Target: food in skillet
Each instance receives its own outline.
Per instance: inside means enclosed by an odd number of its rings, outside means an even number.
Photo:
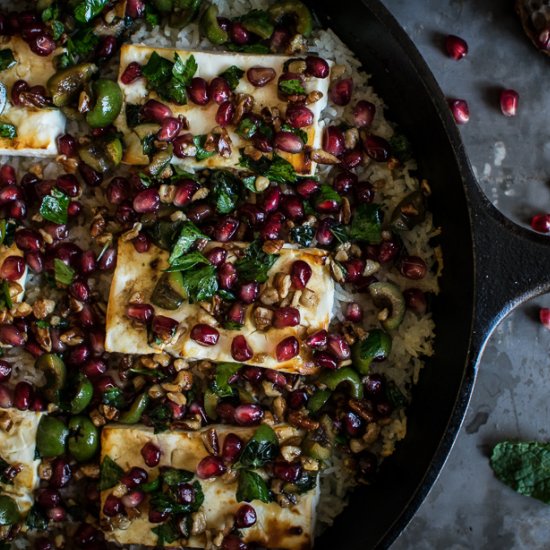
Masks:
[[[297,1],[209,3],[198,0],[38,2],[33,11],[0,15],[0,78],[2,149],[0,180],[0,538],[22,547],[184,546],[228,549],[254,547],[306,548],[345,506],[346,493],[357,483],[370,483],[380,463],[406,434],[405,409],[425,356],[432,355],[433,325],[428,306],[441,266],[440,251],[429,242],[438,233],[425,206],[430,186],[417,178],[408,141],[385,120],[381,101],[370,88],[357,60],[330,31],[315,29],[309,8]]]

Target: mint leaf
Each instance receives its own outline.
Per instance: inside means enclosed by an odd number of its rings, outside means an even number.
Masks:
[[[265,253],[262,249],[262,245],[258,240],[248,246],[244,256],[235,263],[240,281],[246,283],[256,281],[260,283],[265,283],[268,277],[268,273],[278,259],[278,255]]]
[[[99,490],[102,491],[109,489],[115,486],[123,475],[124,471],[120,466],[107,455],[101,464],[100,469],[100,473]]]
[[[236,207],[239,197],[240,182],[232,173],[223,170],[219,170],[213,172],[210,178],[210,182],[212,186],[211,192],[217,212],[223,214],[228,214]]]
[[[4,304],[7,308],[7,309],[11,309],[13,306],[13,302],[11,298],[9,286],[8,282],[5,280],[3,280],[1,286],[1,292],[3,296],[3,300]],[[1,304],[3,302],[1,301],[0,301]]]
[[[74,11],[74,15],[76,20],[81,23],[88,23],[94,18],[101,13],[108,2],[108,0],[85,0],[76,6]]]
[[[272,162],[267,170],[263,175],[272,181],[280,183],[288,183],[286,182],[295,183],[297,180],[297,176],[294,168],[291,163],[274,153]]]
[[[381,241],[381,234],[383,218],[383,212],[379,205],[375,204],[360,204],[357,208],[353,216],[348,232],[349,237],[354,240],[366,241],[372,244],[379,244]]]
[[[16,65],[16,61],[14,57],[13,53],[11,49],[0,49],[0,71],[6,70]]]
[[[65,285],[69,285],[74,281],[75,271],[71,267],[65,264],[61,259],[55,258],[54,261],[54,267],[55,281],[60,284]]]
[[[285,95],[302,95],[307,94],[300,80],[296,79],[290,79],[286,80],[279,81],[278,86],[280,92]]]
[[[236,363],[221,363],[216,366],[216,372],[212,386],[212,390],[218,397],[233,397],[234,391],[229,382],[229,381],[240,369],[243,365]]]
[[[258,428],[243,450],[238,462],[238,466],[242,468],[259,468],[272,461],[276,458],[279,451],[279,446],[277,437],[273,429],[266,424],[262,424]]]
[[[227,46],[227,50],[234,52],[248,53],[259,54],[270,54],[270,48],[263,44],[259,43],[242,45],[238,45],[230,42]]]
[[[236,494],[236,498],[237,502],[250,502],[254,500],[259,500],[268,504],[271,500],[271,495],[266,483],[260,475],[253,471],[247,470],[242,470],[239,474],[239,479]]]
[[[186,220],[181,227],[179,235],[173,247],[168,261],[172,265],[177,258],[188,252],[198,239],[207,239],[208,237],[201,232],[192,222]]]
[[[233,65],[220,74],[220,77],[224,78],[228,83],[229,86],[232,91],[236,89],[238,85],[240,80],[244,74],[244,71],[237,66]]]
[[[193,142],[197,150],[195,155],[195,159],[199,162],[208,158],[214,155],[216,151],[208,151],[204,149],[204,147],[206,140],[207,135],[197,135],[193,137]]]
[[[147,79],[149,87],[155,90],[162,87],[168,80],[171,77],[173,65],[171,61],[161,56],[157,52],[153,52],[146,63],[142,68],[142,73]]]
[[[218,289],[218,283],[215,266],[209,265],[198,269],[189,270],[183,273],[183,285],[188,295],[189,304],[190,303],[207,300],[208,299],[215,295]]]
[[[39,211],[42,217],[47,220],[57,224],[66,224],[68,219],[67,209],[70,201],[69,202],[69,197],[54,187],[50,195],[43,197]]]
[[[0,137],[4,138],[13,139],[17,137],[17,133],[16,128],[13,124],[7,123],[1,123],[0,121]]]
[[[186,85],[190,83],[195,74],[198,69],[198,65],[194,56],[190,55],[185,62],[181,58],[176,52],[175,54],[174,61],[174,65],[172,69],[172,75],[179,81]]]
[[[210,262],[201,252],[195,251],[184,255],[174,260],[169,268],[165,270],[166,272],[185,271],[189,270],[198,265],[204,264],[209,266]]]

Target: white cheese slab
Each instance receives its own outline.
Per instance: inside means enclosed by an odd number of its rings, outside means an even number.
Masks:
[[[150,481],[158,476],[159,467],[167,466],[194,471],[201,459],[208,455],[201,438],[202,431],[174,431],[154,434],[152,427],[109,425],[103,429],[101,439],[101,460],[108,456],[126,471],[132,467],[139,467],[148,471]],[[260,547],[303,550],[312,546],[318,491],[313,490],[300,496],[299,503],[283,509],[276,503],[266,503],[256,500],[250,502],[258,515],[255,526],[240,530],[246,543],[257,543]],[[210,540],[225,526],[227,518],[235,513],[242,503],[236,502],[237,481],[228,482],[218,478],[200,481],[205,497],[201,509],[206,519],[206,528]],[[147,520],[146,503],[139,516],[132,519],[129,526],[124,529],[105,530],[107,540],[124,545],[135,544],[156,546],[157,536],[150,529],[156,526]],[[217,432],[221,449],[225,435],[235,433],[245,442],[255,433],[255,428],[246,428],[222,425],[213,425]],[[161,459],[158,467],[150,468],[146,466],[141,455],[141,449],[149,440],[161,450]],[[169,547],[204,548],[207,544],[207,537],[205,533],[191,537],[186,544],[181,541],[165,544]],[[301,434],[298,430],[287,425],[274,426],[280,443]],[[102,503],[111,491],[102,491]],[[109,522],[104,516],[101,523]]]
[[[300,311],[301,321],[299,326],[277,329],[272,327],[265,331],[257,330],[253,317],[253,306],[247,306],[244,327],[240,330],[227,330],[217,325],[217,321],[199,303],[193,304],[185,302],[176,310],[167,310],[154,306],[156,314],[173,318],[179,322],[178,337],[164,349],[171,354],[191,359],[232,362],[231,343],[235,336],[244,335],[255,356],[245,363],[287,372],[306,374],[316,370],[311,360],[310,351],[302,344],[299,355],[285,362],[279,363],[276,358],[275,351],[277,344],[286,337],[295,336],[301,343],[305,336],[322,329],[327,329],[330,323],[334,298],[334,283],[327,264],[327,252],[319,249],[302,249],[282,248],[279,253],[278,259],[268,273],[267,285],[272,286],[276,273],[289,273],[292,262],[302,260],[311,265],[312,275],[307,287],[314,294],[314,302],[306,306],[299,302],[294,306]],[[126,315],[127,305],[138,292],[144,303],[150,303],[151,294],[164,269],[168,267],[168,253],[154,246],[147,252],[141,254],[136,252],[132,243],[119,241],[117,263],[110,290],[106,326],[106,351],[139,354],[153,354],[159,350],[147,343],[147,327],[131,321]],[[191,330],[196,323],[206,323],[216,327],[220,334],[217,344],[210,346],[202,346],[190,338]],[[208,247],[221,246],[229,250],[233,247],[245,247],[245,243],[223,243],[209,242]]]
[[[196,76],[204,78],[209,82],[231,66],[237,66],[246,72],[249,68],[261,66],[273,68],[276,72],[275,78],[263,87],[256,88],[243,76],[234,92],[251,95],[255,101],[254,113],[259,113],[263,107],[277,107],[284,115],[287,103],[279,99],[277,93],[278,78],[283,71],[284,64],[291,58],[279,55],[268,55],[199,51],[179,49],[155,48],[142,44],[122,45],[119,78],[119,84],[123,91],[126,104],[141,105],[149,99],[156,99],[170,106],[175,116],[184,115],[189,123],[189,132],[195,135],[207,134],[216,126],[215,117],[219,105],[212,101],[205,106],[199,106],[189,101],[187,105],[179,105],[163,100],[154,92],[147,89],[145,78],[140,78],[128,85],[121,83],[120,77],[129,63],[134,62],[144,65],[154,51],[173,62],[176,53],[185,61],[193,54],[198,66]],[[199,162],[192,158],[180,159],[174,156],[173,163],[194,169],[201,168],[237,168],[240,156],[239,149],[251,143],[234,133],[232,125],[227,128],[232,144],[232,154],[227,158],[223,158],[217,154]],[[314,115],[314,123],[307,130],[309,147],[316,148],[321,147],[322,131],[320,116],[327,103],[330,78],[321,79],[310,77],[305,80],[305,92],[317,91],[322,93],[322,99],[308,106]],[[278,154],[290,162],[298,174],[309,175],[315,173],[315,163],[309,162],[303,153],[291,154],[278,151]],[[116,121],[117,128],[126,136],[126,143],[139,143],[139,137],[126,125],[125,109]],[[129,164],[145,164],[141,151],[136,155],[133,147],[126,150],[123,161]]]
[[[24,253],[14,243],[9,247],[0,244],[0,267],[5,259],[10,256],[16,256],[23,257]],[[27,281],[28,269],[25,263],[25,269],[22,276],[14,282],[16,282],[21,286],[22,290],[14,297],[12,299],[13,302],[21,302],[24,298],[26,279]]]

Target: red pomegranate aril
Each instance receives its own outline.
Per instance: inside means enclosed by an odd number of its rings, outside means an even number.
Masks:
[[[403,291],[403,294],[407,308],[416,313],[422,315],[426,312],[427,308],[427,301],[425,293],[419,289],[415,288],[410,288]]]
[[[264,223],[266,218],[266,214],[264,210],[258,206],[250,203],[246,203],[239,208],[239,213],[240,217],[244,219],[251,227],[255,228]]]
[[[199,77],[194,77],[191,81],[190,85],[187,87],[187,91],[189,99],[194,103],[203,106],[209,103],[210,98],[207,81],[203,78]]]
[[[357,302],[351,302],[346,305],[345,313],[345,317],[348,321],[356,323],[360,322],[363,318],[363,309]]]
[[[228,534],[223,538],[221,546],[221,550],[249,550],[249,546],[235,534]]]
[[[360,165],[363,161],[363,155],[360,149],[356,147],[356,149],[345,151],[342,156],[341,160],[344,167],[348,170],[355,168]]]
[[[220,247],[214,247],[205,254],[206,258],[215,266],[219,266],[224,263],[227,256],[227,251]]]
[[[244,362],[250,360],[253,356],[253,352],[248,343],[246,339],[243,335],[238,335],[233,338],[231,345],[231,352],[232,358],[239,362]]]
[[[353,91],[353,82],[352,78],[343,78],[333,83],[329,91],[329,96],[333,103],[339,106],[344,106],[350,103]]]
[[[141,111],[142,116],[146,119],[152,121],[156,122],[160,124],[165,119],[173,116],[171,109],[166,105],[154,99],[150,99],[142,106]]]
[[[158,191],[155,189],[147,189],[137,194],[133,201],[133,207],[136,212],[141,213],[151,213],[155,212],[159,209],[160,205],[160,197]]]
[[[359,182],[354,189],[356,198],[358,202],[366,204],[371,203],[374,199],[375,194],[373,186],[368,182]]]
[[[287,384],[287,379],[284,374],[279,372],[272,369],[265,369],[264,375],[267,380],[271,382],[274,386],[278,386],[280,388],[284,388]]]
[[[12,218],[15,220],[21,221],[25,219],[27,215],[27,206],[25,202],[21,200],[16,200],[9,204],[7,212],[8,218]]]
[[[33,387],[30,383],[23,381],[16,383],[14,390],[13,404],[16,408],[20,410],[28,410],[34,398],[34,391]]]
[[[329,75],[330,69],[328,62],[324,59],[320,57],[316,56],[307,56],[305,60],[306,64],[306,73],[316,78],[320,78],[321,79],[325,78]]]
[[[468,104],[465,100],[461,99],[449,99],[448,103],[456,123],[459,124],[464,124],[468,122],[470,117],[469,108]]]
[[[0,206],[7,204],[13,201],[22,199],[23,193],[22,188],[18,186],[14,185],[8,185],[0,189]]]
[[[221,402],[216,405],[216,412],[221,421],[229,423],[234,423],[234,415],[235,407],[229,403],[225,402]]]
[[[354,121],[356,126],[359,128],[370,127],[373,121],[375,115],[376,109],[374,104],[366,100],[359,100],[356,104],[353,110]]]
[[[3,164],[0,168],[0,183],[3,185],[16,185],[17,181],[15,168],[12,166],[7,164]]]
[[[12,103],[16,106],[23,106],[22,94],[27,91],[29,87],[27,82],[23,80],[18,80],[12,85],[11,94],[11,99]]]
[[[231,290],[236,282],[237,278],[237,272],[235,266],[231,263],[226,262],[221,265],[218,269],[218,273],[217,274],[219,283],[221,287],[226,290]]]
[[[25,261],[29,268],[35,273],[41,273],[44,268],[44,258],[42,252],[25,252]]]
[[[289,393],[287,398],[287,402],[290,408],[294,410],[297,410],[304,406],[309,400],[309,396],[305,390],[298,389],[293,391]]]
[[[312,270],[309,264],[302,260],[297,260],[292,264],[290,272],[291,281],[294,288],[298,290],[302,290],[306,288],[306,286],[310,279],[312,274]]]
[[[338,127],[334,126],[328,126],[325,130],[323,134],[322,145],[323,150],[335,156],[340,156],[344,152],[345,148],[345,140],[343,132]]]
[[[106,197],[109,203],[113,204],[118,205],[122,203],[128,199],[128,193],[129,183],[127,179],[122,177],[115,177],[109,182],[106,192]]]
[[[381,263],[385,264],[395,260],[401,249],[400,244],[395,240],[388,240],[381,243],[378,251],[376,259]]]
[[[173,150],[175,155],[179,158],[194,157],[196,153],[196,147],[193,141],[194,137],[191,133],[184,133],[175,138],[173,142]]]
[[[49,56],[56,48],[56,44],[52,37],[47,34],[43,33],[44,34],[38,34],[30,38],[31,39],[27,42],[31,50],[36,54],[40,56]]]
[[[59,457],[54,460],[51,465],[52,473],[51,477],[49,481],[49,486],[55,488],[60,488],[64,487],[68,485],[71,479],[72,475],[72,469],[67,459],[63,457]]]
[[[341,195],[348,193],[358,181],[358,179],[356,175],[348,171],[338,172],[333,181],[333,186],[336,191]]]
[[[209,479],[214,477],[218,477],[224,474],[226,470],[226,467],[223,462],[221,458],[209,455],[205,457],[198,463],[196,471],[197,476],[201,479]]]
[[[214,235],[215,240],[222,242],[226,242],[230,240],[235,234],[240,224],[238,220],[232,217],[228,216],[218,222],[215,228]]]
[[[67,211],[68,216],[70,217],[74,217],[79,215],[82,210],[82,204],[78,201],[71,201],[68,206]]]
[[[278,212],[274,212],[269,216],[260,232],[260,237],[265,240],[275,240],[279,238],[281,233],[283,224],[285,217],[282,213]]]
[[[40,250],[44,243],[41,235],[39,232],[26,228],[22,228],[15,233],[15,242],[18,248],[23,251],[31,251],[35,252]]]
[[[301,196],[306,199],[311,197],[315,193],[319,190],[320,184],[315,180],[311,179],[307,178],[309,179],[304,179],[299,182],[296,187],[296,192]]]
[[[327,246],[331,244],[334,240],[334,235],[331,229],[334,225],[334,221],[330,218],[323,218],[319,223],[316,233],[316,238],[319,244],[323,246]]]
[[[146,483],[148,479],[148,473],[142,468],[137,467],[133,467],[121,477],[120,482],[124,485],[129,489],[133,489],[137,487],[143,483]]]
[[[409,279],[418,280],[424,278],[426,274],[427,270],[427,266],[423,259],[417,256],[407,256],[401,260],[400,265],[400,271],[403,276]]]
[[[142,448],[140,452],[146,465],[151,468],[155,467],[159,464],[161,455],[161,450],[155,445],[151,442],[147,442]]]
[[[148,514],[148,519],[150,523],[162,523],[166,521],[169,516],[169,512],[161,512],[151,509],[149,509]]]
[[[246,304],[250,304],[254,302],[257,298],[259,293],[259,283],[255,282],[252,282],[241,285],[238,294],[239,298],[242,302]]]
[[[8,380],[10,378],[12,370],[11,364],[4,360],[0,360],[0,382],[4,382]]]
[[[249,426],[259,424],[264,416],[264,412],[262,408],[258,405],[254,404],[243,404],[235,408],[234,415],[234,419],[237,424],[243,426]]]
[[[66,516],[66,512],[64,508],[59,506],[55,507],[50,509],[46,512],[47,517],[52,521],[55,522],[60,522],[65,520]]]
[[[78,166],[79,172],[88,186],[94,187],[99,186],[103,180],[102,174],[96,171],[81,161]]]
[[[351,354],[351,350],[349,345],[343,336],[338,334],[328,334],[327,348],[338,360],[343,361],[349,359]]]
[[[230,124],[233,118],[235,110],[234,104],[230,101],[226,101],[218,106],[215,118],[217,124],[222,127],[225,127]]]
[[[7,256],[4,260],[0,268],[0,278],[5,279],[9,281],[16,281],[22,277],[24,273],[25,269],[25,264],[23,258],[19,256]]]
[[[545,233],[550,233],[550,214],[537,214],[531,218],[530,223],[532,229],[538,232]]]
[[[87,302],[90,297],[90,289],[87,283],[83,280],[74,280],[70,285],[68,289],[70,294],[77,300],[81,302]]]
[[[183,125],[181,119],[172,117],[167,117],[162,121],[160,130],[157,134],[157,139],[161,141],[165,141],[170,142],[174,140],[181,130]]]
[[[58,241],[67,238],[68,234],[68,230],[66,224],[56,224],[52,222],[46,222],[42,228],[44,232],[46,232],[54,241]]]
[[[299,343],[297,339],[293,336],[289,336],[278,343],[276,347],[276,357],[278,362],[284,362],[289,360],[298,355],[299,351]]]
[[[25,350],[36,358],[40,357],[44,352],[44,351],[38,343],[33,341],[27,341],[24,347]]]
[[[12,407],[13,403],[13,396],[10,388],[4,384],[0,384],[0,408],[8,408]]]
[[[282,199],[281,205],[281,209],[285,215],[290,219],[294,221],[298,221],[304,217],[304,208],[302,200],[298,196],[292,195],[284,195]]]
[[[73,365],[80,365],[86,362],[91,356],[91,352],[89,347],[84,344],[79,344],[79,345],[71,347],[67,359],[68,362]]]
[[[232,304],[227,313],[227,321],[241,325],[244,323],[244,318],[245,312],[243,304],[236,302]]]
[[[142,69],[140,64],[136,62],[130,62],[127,66],[122,74],[120,78],[121,82],[126,85],[130,84],[142,76]]]
[[[238,509],[235,514],[235,526],[240,529],[241,528],[246,528],[250,527],[256,523],[257,519],[256,511],[251,505],[247,504],[243,504]]]
[[[213,207],[206,203],[200,202],[196,202],[188,209],[187,214],[188,218],[193,222],[197,224],[200,224],[209,220],[213,217],[215,213]]]
[[[131,241],[136,251],[141,254],[146,252],[150,249],[151,245],[151,241],[144,233],[140,233]]]
[[[92,548],[91,545],[98,542],[100,538],[99,533],[92,525],[85,523],[81,523],[78,527],[73,536],[74,542],[84,548]]]
[[[144,324],[148,323],[152,319],[154,315],[154,308],[150,304],[140,303],[130,303],[127,307],[126,311],[126,315],[133,320],[138,321]]]
[[[247,70],[246,75],[248,80],[253,86],[258,87],[262,87],[266,85],[274,79],[276,75],[275,69],[268,67],[253,67]]]
[[[362,140],[364,151],[370,158],[377,162],[385,162],[390,158],[391,150],[390,144],[383,138],[379,136],[369,134],[364,136]]]
[[[343,418],[344,424],[346,431],[349,435],[353,437],[358,435],[361,431],[363,426],[363,422],[360,416],[352,411],[347,411]]]
[[[229,30],[231,41],[238,45],[243,45],[247,44],[250,40],[250,34],[241,23],[235,21],[231,23]]]
[[[315,351],[313,358],[316,365],[322,368],[330,369],[333,370],[338,368],[338,364],[334,356],[329,353],[325,351]]]
[[[298,153],[302,151],[304,147],[304,144],[300,137],[293,133],[289,131],[280,131],[275,134],[274,139],[274,146],[280,150],[285,152],[292,153]]]
[[[191,202],[191,199],[197,190],[198,190],[199,186],[195,181],[188,179],[181,181],[176,188],[174,196],[173,203],[176,207],[181,207],[185,206]]]
[[[102,375],[106,372],[107,366],[105,362],[97,358],[93,358],[86,363],[82,368],[82,371],[87,377],[92,379]]]
[[[253,146],[260,151],[265,153],[269,153],[273,151],[273,147],[272,138],[268,137],[263,132],[259,131],[254,134],[252,140]]]
[[[519,98],[519,94],[514,90],[510,89],[506,89],[501,91],[500,96],[500,107],[502,112],[504,116],[511,117],[517,115],[517,109]]]
[[[192,504],[195,499],[195,489],[190,483],[184,483],[177,486],[175,490],[176,498],[177,502],[181,504]]]
[[[219,338],[219,331],[215,328],[203,323],[199,323],[194,326],[191,331],[190,335],[191,339],[202,345],[206,346],[210,346],[214,345],[218,342]]]
[[[112,389],[117,387],[112,377],[108,375],[104,375],[94,381],[94,387],[101,396],[106,392]]]
[[[280,307],[274,310],[273,323],[274,328],[281,328],[292,327],[296,326],[300,324],[300,311],[296,308],[288,306],[289,307]]]
[[[85,275],[93,272],[96,268],[96,261],[94,251],[88,250],[82,253],[79,259],[78,266],[81,273]]]
[[[322,329],[322,330],[318,331],[307,337],[306,341],[306,345],[314,349],[321,349],[326,347],[328,339],[328,334],[326,330]]]
[[[121,499],[122,504],[126,508],[135,508],[139,506],[143,501],[145,497],[144,493],[140,491],[132,491],[125,494]]]
[[[459,60],[466,56],[468,52],[468,46],[466,41],[460,37],[453,35],[448,35],[445,39],[445,49],[448,55],[455,60]]]
[[[103,514],[108,517],[113,517],[120,514],[124,511],[124,507],[120,498],[117,497],[112,494],[109,494],[106,499],[103,506]]]
[[[267,214],[275,211],[279,206],[281,198],[281,190],[277,187],[269,187],[264,193],[262,202],[263,208]]]
[[[539,319],[541,323],[545,328],[550,329],[550,308],[540,308],[539,311]]]
[[[112,56],[117,46],[117,41],[116,37],[112,36],[106,36],[102,38],[100,43],[96,51],[96,55],[100,58],[108,58]]]
[[[245,366],[239,371],[243,378],[253,383],[258,382],[261,380],[265,371],[261,368],[253,366]]]
[[[77,153],[77,143],[75,139],[72,135],[68,134],[64,134],[57,138],[57,145],[59,153],[68,157],[76,157]]]
[[[369,375],[364,382],[365,391],[370,398],[375,399],[379,398],[383,396],[385,391],[385,383],[383,378],[378,374],[374,373]]]
[[[302,472],[301,466],[299,462],[288,462],[280,460],[275,462],[273,469],[273,473],[275,477],[284,481],[291,483],[293,483],[298,480]]]
[[[125,202],[117,206],[115,217],[119,223],[126,227],[130,227],[137,219],[137,215],[132,206],[130,202]]]
[[[216,77],[209,83],[209,95],[214,102],[220,105],[227,101],[231,96],[231,90],[229,85],[226,79],[222,77]]]
[[[98,262],[98,266],[100,270],[104,271],[108,271],[114,269],[116,265],[117,254],[117,250],[113,247],[108,247],[103,253],[101,257]]]
[[[50,488],[44,488],[39,491],[36,498],[37,503],[44,509],[48,509],[53,508],[61,504],[61,497],[59,493],[56,489]]]

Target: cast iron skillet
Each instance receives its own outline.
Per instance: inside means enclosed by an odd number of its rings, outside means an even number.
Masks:
[[[436,355],[423,371],[408,412],[409,422],[408,434],[394,455],[383,463],[380,474],[375,484],[359,490],[353,495],[349,506],[330,530],[317,541],[316,548],[368,549],[388,547],[404,528],[430,489],[445,461],[462,421],[474,382],[476,368],[485,343],[495,326],[517,304],[550,289],[550,276],[547,239],[513,224],[492,206],[478,186],[473,175],[457,130],[442,93],[424,61],[404,31],[378,0],[317,0],[310,4],[323,26],[331,28],[361,60],[367,72],[373,74],[372,83],[389,107],[389,115],[411,139],[422,177],[428,178],[434,192],[430,200],[436,223],[444,229],[441,239],[445,261],[440,294],[434,305],[434,316],[437,328]]]

